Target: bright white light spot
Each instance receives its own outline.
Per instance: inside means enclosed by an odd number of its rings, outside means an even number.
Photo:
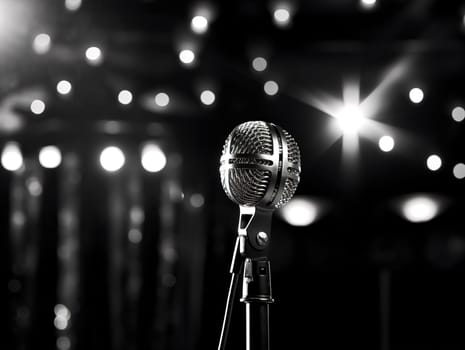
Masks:
[[[431,197],[425,196],[416,196],[408,199],[403,202],[401,208],[402,214],[406,220],[416,223],[429,221],[436,217],[439,212],[439,203]]]
[[[303,197],[295,197],[289,201],[286,206],[282,207],[280,210],[280,214],[285,221],[291,225],[296,226],[307,226],[314,222],[318,216],[319,210],[318,206],[315,203],[308,199]]]
[[[114,172],[122,168],[125,162],[125,157],[123,153],[120,148],[113,146],[109,146],[102,151],[100,157],[100,161],[101,165],[106,171],[110,172]]]
[[[255,70],[259,72],[264,71],[267,67],[267,61],[265,58],[261,57],[255,57],[252,62],[252,66],[254,69]]]
[[[283,26],[288,24],[290,20],[290,13],[288,9],[283,8],[279,8],[274,10],[273,16],[274,20],[277,25]]]
[[[199,208],[203,206],[205,202],[204,196],[202,194],[198,193],[193,193],[190,198],[190,202],[191,206],[195,208]]]
[[[102,59],[102,52],[100,48],[93,46],[94,47],[90,47],[86,50],[85,55],[89,63],[95,65],[101,63]]]
[[[71,347],[71,341],[69,337],[65,336],[59,336],[56,341],[56,346],[58,350],[69,350]]]
[[[458,179],[462,179],[465,178],[465,164],[461,163],[459,163],[454,166],[453,171],[454,176]]]
[[[201,93],[200,98],[201,102],[206,105],[210,105],[214,103],[215,99],[215,93],[210,90],[206,90]]]
[[[56,316],[54,320],[54,324],[55,328],[59,330],[63,330],[67,328],[68,324],[68,320],[65,318],[60,316]]]
[[[169,104],[170,100],[169,95],[163,92],[159,92],[161,93],[156,94],[155,98],[155,102],[157,106],[161,107],[165,107]]]
[[[66,95],[70,93],[72,89],[72,86],[70,82],[66,80],[62,80],[59,82],[58,83],[56,88],[58,93],[62,95]]]
[[[423,100],[424,96],[424,95],[423,91],[419,88],[412,88],[409,93],[409,97],[412,102],[415,103],[419,103]]]
[[[208,29],[208,20],[206,17],[198,15],[198,16],[193,17],[191,21],[191,28],[194,32],[198,34],[202,34],[206,32]]]
[[[41,149],[39,153],[39,161],[41,165],[45,168],[54,168],[58,167],[61,163],[62,159],[61,151],[55,146],[46,146]]]
[[[381,137],[379,140],[379,148],[384,152],[388,152],[392,151],[395,145],[395,143],[394,139],[390,136],[386,136],[388,135]]]
[[[361,5],[366,8],[370,8],[374,6],[376,4],[376,0],[361,0]]]
[[[65,6],[67,10],[72,11],[77,11],[80,7],[82,3],[82,0],[65,0]]]
[[[131,103],[133,99],[133,97],[132,93],[128,90],[121,90],[118,95],[118,99],[119,103],[124,104],[122,105],[127,105]]]
[[[166,165],[167,161],[165,154],[161,148],[157,145],[153,143],[149,143],[143,147],[141,157],[141,161],[143,168],[149,172],[158,172],[162,170]]]
[[[7,170],[12,171],[16,171],[20,169],[23,165],[23,157],[18,144],[14,142],[8,142],[5,146],[2,152],[1,159],[1,163],[3,167]]]
[[[452,110],[452,117],[456,122],[460,122],[464,120],[465,118],[465,109],[459,105]]]
[[[186,64],[190,64],[194,61],[195,57],[195,55],[193,51],[188,49],[184,49],[186,50],[182,50],[179,54],[179,58],[182,63]]]
[[[264,86],[264,90],[266,94],[272,96],[277,94],[279,90],[279,88],[278,84],[274,81],[270,81],[272,80],[265,82]]]
[[[33,100],[30,106],[30,108],[31,112],[37,115],[38,115],[42,114],[45,110],[45,104],[42,100],[36,99],[37,100]]]
[[[131,229],[128,234],[128,240],[132,243],[137,244],[141,242],[142,240],[142,233],[140,230],[136,229]]]
[[[363,124],[364,120],[364,116],[361,110],[358,106],[344,106],[335,116],[339,126],[341,130],[344,134],[356,134]]]
[[[54,312],[57,317],[61,317],[67,320],[69,320],[71,317],[71,313],[70,311],[65,305],[61,304],[57,304],[54,308]]]
[[[441,168],[442,164],[442,162],[441,158],[437,155],[433,154],[435,155],[430,155],[427,159],[427,165],[428,169],[432,171],[436,171]]]
[[[44,33],[41,33],[36,36],[33,41],[33,47],[34,51],[38,54],[43,54],[47,53],[50,49],[51,45],[51,39],[49,35]]]

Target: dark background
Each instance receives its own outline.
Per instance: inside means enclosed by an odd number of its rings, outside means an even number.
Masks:
[[[274,215],[271,259],[273,292],[276,302],[271,307],[271,348],[446,349],[461,349],[465,346],[464,221],[464,182],[452,176],[453,165],[464,161],[464,124],[455,122],[450,115],[453,106],[465,104],[465,5],[464,1],[415,0],[379,0],[373,8],[365,9],[355,0],[298,1],[290,3],[295,10],[290,27],[280,29],[272,21],[273,2],[263,1],[212,2],[145,0],[84,0],[78,11],[67,11],[62,1],[0,0],[0,143],[19,142],[27,165],[22,174],[0,169],[0,222],[4,296],[2,349],[54,348],[65,349],[211,349],[217,346],[229,279],[229,265],[236,234],[238,208],[222,191],[218,169],[223,142],[234,127],[247,120],[265,120],[282,126],[298,141],[302,157],[302,177],[296,195],[316,197],[328,204],[325,214],[309,227],[294,227]],[[333,119],[314,105],[312,97],[329,96],[341,101],[344,82],[358,79],[362,100],[383,83],[385,87],[374,103],[378,108],[372,119],[382,122],[397,141],[392,153],[380,152],[376,136],[361,135],[358,157],[347,161],[342,150],[342,138],[329,131]],[[448,204],[438,217],[427,223],[408,223],[392,206],[402,196],[419,192],[437,194]],[[168,156],[168,166],[159,173],[146,173],[139,164],[140,144],[157,140]],[[104,172],[98,163],[99,151],[108,144],[116,144],[126,152],[126,167],[113,174]],[[36,160],[39,148],[54,143],[64,152],[64,164],[56,169],[41,169]],[[229,343],[231,349],[244,347],[244,306],[236,300]],[[188,25],[197,8],[211,8],[212,17],[207,34],[193,34]],[[142,208],[142,241],[136,244],[127,240],[132,208]],[[63,331],[54,328],[54,305],[65,304],[72,312],[71,321]],[[24,194],[25,226],[15,232],[14,189]],[[51,50],[41,56],[31,49],[34,36],[44,31],[52,36]],[[185,42],[196,47],[196,63],[187,67],[179,62],[178,51]],[[102,48],[104,61],[95,67],[86,62],[84,52],[90,44]],[[29,103],[38,94],[46,97],[46,111],[38,117],[30,112]],[[158,90],[170,94],[170,105],[158,110],[149,102]],[[198,96],[204,85],[216,92],[216,102],[210,106],[201,105]],[[442,155],[443,167],[434,173],[426,168],[425,160],[432,152]],[[54,87],[61,78],[73,82],[71,96],[58,96]],[[128,107],[118,103],[117,96],[122,88],[132,90],[135,99]],[[267,58],[269,67],[263,72],[254,71],[250,63],[257,54]],[[263,83],[271,78],[279,83],[279,94],[270,97],[263,92]],[[411,104],[408,91],[419,85],[426,95],[421,104]],[[29,178],[39,179],[42,190],[40,196],[27,195]],[[205,201],[200,207],[191,204],[192,195],[200,193]],[[73,253],[60,254],[59,246],[70,242]],[[382,338],[382,319],[389,321],[388,338]],[[18,125],[10,129],[5,121],[12,116]],[[26,238],[15,246],[15,234]]]

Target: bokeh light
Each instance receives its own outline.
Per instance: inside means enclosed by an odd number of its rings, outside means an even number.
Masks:
[[[440,203],[434,198],[430,196],[426,195],[414,195],[404,200],[401,204],[401,212],[403,217],[407,220],[414,223],[418,223],[430,221],[438,215],[440,207]]]
[[[66,95],[70,93],[72,89],[72,85],[69,81],[65,80],[62,80],[58,82],[56,88],[58,93],[62,95]]]
[[[48,52],[50,50],[51,46],[51,38],[48,34],[44,33],[43,33],[36,35],[33,41],[33,47],[34,51],[38,54],[44,54]]]
[[[307,226],[314,222],[317,218],[319,214],[320,210],[318,204],[306,197],[300,196],[295,196],[283,207],[279,209],[279,215],[289,224],[295,226]]]
[[[264,86],[264,90],[267,95],[272,96],[277,94],[279,90],[279,88],[278,84],[274,81],[270,80],[270,81],[265,82]]]
[[[458,179],[464,179],[465,177],[465,164],[463,163],[459,163],[455,165],[453,169],[453,175]]]
[[[205,105],[210,105],[214,103],[216,98],[214,92],[210,90],[205,90],[201,92],[200,98],[201,102]]]
[[[209,26],[208,20],[206,17],[200,15],[194,16],[191,21],[191,30],[198,34],[202,34],[206,32],[208,29],[208,24]]]
[[[252,66],[255,71],[260,72],[264,71],[267,67],[267,63],[268,64],[266,59],[262,57],[255,57],[252,62]]]
[[[82,0],[65,0],[65,8],[70,11],[76,11],[80,8],[82,4]]]
[[[12,171],[16,171],[20,169],[23,165],[23,157],[19,145],[15,142],[8,142],[4,147],[1,156],[1,163],[3,167],[7,170]]]
[[[122,168],[125,163],[125,158],[124,154],[121,149],[115,146],[109,146],[104,149],[101,153],[100,158],[100,163],[103,169],[109,172],[114,172]]]
[[[464,108],[460,106],[455,106],[457,107],[454,107],[451,114],[454,121],[455,120],[456,122],[460,122],[464,120],[465,118],[465,110]]]
[[[158,172],[162,170],[166,166],[167,160],[166,156],[162,149],[158,145],[154,143],[148,143],[143,146],[141,157],[141,163],[144,169],[149,172]]]
[[[163,92],[162,92],[155,94],[155,104],[160,107],[167,107],[170,102],[170,100],[169,95]]]
[[[386,136],[382,136],[379,140],[379,148],[384,152],[388,152],[392,151],[395,145],[395,141],[394,140],[391,136],[385,135]]]
[[[118,99],[119,103],[124,104],[122,105],[127,105],[131,103],[133,99],[133,97],[132,93],[128,90],[121,90],[118,95]]]
[[[31,112],[37,115],[39,115],[43,113],[44,112],[46,107],[45,102],[39,99],[36,99],[32,101],[30,107]]]
[[[427,159],[427,165],[428,169],[432,171],[436,171],[441,168],[442,164],[442,160],[441,159],[438,155],[434,154],[432,155],[430,155]]]
[[[103,59],[103,55],[101,49],[95,46],[94,46],[87,48],[87,49],[85,53],[86,58],[89,64],[96,65],[101,63]]]
[[[424,97],[424,92],[419,88],[412,88],[409,92],[409,97],[411,101],[412,102],[416,104],[421,103]]]
[[[61,164],[62,158],[61,152],[59,148],[55,146],[51,145],[50,146],[46,146],[41,149],[39,153],[39,161],[41,165],[45,168],[55,168],[59,166]]]
[[[179,58],[182,63],[187,65],[192,64],[195,59],[195,54],[192,50],[188,49],[185,49],[179,52]]]

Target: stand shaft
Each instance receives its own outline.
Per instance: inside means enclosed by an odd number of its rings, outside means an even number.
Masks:
[[[246,350],[270,350],[269,331],[269,303],[246,303]]]

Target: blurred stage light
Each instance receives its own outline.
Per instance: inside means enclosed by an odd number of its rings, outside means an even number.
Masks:
[[[442,164],[442,162],[441,158],[437,155],[433,154],[434,155],[430,155],[427,159],[427,165],[428,169],[432,171],[436,171],[441,168]]]
[[[71,349],[71,341],[69,337],[65,336],[59,336],[56,341],[56,346],[58,350],[67,350]]]
[[[267,61],[265,58],[261,57],[255,57],[252,62],[252,66],[255,71],[260,72],[264,71],[267,67]]]
[[[86,49],[85,55],[88,62],[93,65],[96,65],[101,63],[103,58],[102,52],[100,48],[93,46]]]
[[[423,91],[419,88],[412,88],[409,93],[409,97],[411,101],[412,102],[417,104],[421,102],[423,100],[424,96],[424,95]]]
[[[56,316],[62,317],[68,320],[71,318],[71,313],[70,311],[65,305],[61,304],[57,304],[54,308],[54,312]]]
[[[38,99],[34,100],[33,100],[30,106],[30,108],[31,112],[37,115],[38,115],[42,114],[45,110],[45,104],[42,100]]]
[[[453,171],[454,176],[458,179],[462,179],[465,178],[465,164],[461,163],[459,163],[454,166]]]
[[[33,41],[33,47],[34,51],[38,54],[43,54],[47,53],[50,49],[51,45],[51,39],[49,35],[45,33],[41,33],[36,36]]]
[[[192,63],[195,59],[195,54],[192,50],[188,49],[183,49],[185,50],[180,51],[179,56],[180,61],[184,64],[188,65]]]
[[[118,99],[119,103],[124,104],[122,105],[127,105],[131,103],[133,99],[133,97],[132,93],[128,90],[121,90],[118,95]]]
[[[270,81],[265,82],[264,86],[264,90],[267,95],[272,96],[277,94],[279,90],[279,88],[278,84],[274,81],[270,80]]]
[[[100,162],[103,169],[109,172],[114,172],[122,168],[125,162],[125,157],[123,153],[120,148],[113,146],[109,146],[104,149],[101,153],[100,158]]]
[[[161,148],[157,144],[153,143],[149,143],[143,146],[141,157],[141,163],[144,169],[149,172],[158,172],[162,170],[166,166],[167,160],[165,154]]]
[[[376,2],[376,0],[361,0],[361,3],[362,7],[367,8],[371,8],[375,6]]]
[[[294,196],[284,207],[280,208],[278,212],[281,217],[289,224],[295,226],[308,226],[316,220],[320,213],[320,209],[318,204],[310,199],[306,197],[302,196]]]
[[[65,0],[65,8],[70,11],[76,11],[80,8],[82,4],[82,0]]]
[[[379,140],[379,148],[384,152],[388,152],[392,151],[395,145],[395,141],[394,140],[391,136],[385,135],[386,136],[382,136]]]
[[[280,7],[281,8],[276,8],[273,13],[273,17],[275,24],[281,27],[287,26],[289,24],[290,20],[290,14],[289,9]]]
[[[200,98],[201,102],[205,105],[210,105],[214,103],[215,99],[215,93],[210,90],[205,90],[201,92]]]
[[[142,238],[142,233],[140,230],[136,229],[130,229],[128,233],[128,240],[132,243],[137,244],[141,242],[143,237]]]
[[[70,82],[66,80],[62,80],[57,84],[56,88],[58,93],[62,95],[66,95],[70,93],[72,89],[72,86]]]
[[[340,110],[335,116],[339,127],[344,134],[356,134],[359,130],[363,124],[365,118],[359,106],[351,105],[346,105],[340,109]]]
[[[20,169],[23,165],[23,157],[18,144],[15,142],[8,142],[4,147],[1,156],[1,163],[3,167],[7,170],[12,171],[16,171]]]
[[[205,202],[205,200],[204,196],[200,193],[195,193],[190,196],[190,200],[189,200],[192,207],[197,208],[199,208],[203,206]]]
[[[41,195],[43,190],[42,185],[38,178],[36,177],[31,177],[26,180],[26,186],[31,196],[37,197]]]
[[[162,107],[166,107],[170,102],[170,100],[169,95],[163,92],[159,92],[161,93],[157,93],[155,97],[155,102],[157,106]]]
[[[198,34],[202,34],[206,32],[208,29],[208,20],[206,17],[199,15],[195,16],[194,16],[191,21],[191,28],[194,32]]]
[[[58,147],[50,145],[51,146],[46,146],[41,149],[39,153],[39,161],[41,165],[45,168],[55,168],[59,166],[61,164],[62,158],[61,152]]]
[[[459,105],[452,110],[452,117],[456,122],[460,122],[464,120],[465,118],[465,109]]]
[[[419,195],[415,195],[403,200],[401,203],[401,213],[404,218],[409,221],[415,223],[426,222],[431,220],[436,217],[439,213],[440,208],[440,204],[438,200],[431,196],[423,194]]]

